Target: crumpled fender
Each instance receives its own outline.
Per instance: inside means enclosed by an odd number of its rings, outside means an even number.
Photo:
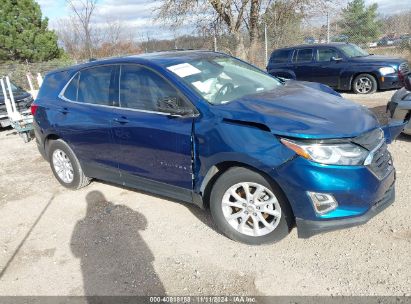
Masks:
[[[407,125],[408,121],[398,120],[392,120],[389,124],[382,126],[381,127],[384,132],[384,134],[387,144],[389,144],[393,142],[401,133],[406,125]]]

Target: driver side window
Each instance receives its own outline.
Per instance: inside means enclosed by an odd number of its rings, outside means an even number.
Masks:
[[[157,112],[162,111],[159,107],[159,102],[165,99],[171,99],[180,101],[181,106],[183,106],[182,102],[183,102],[178,91],[173,87],[163,78],[151,70],[141,66],[135,65],[124,65],[121,67],[120,82],[120,107]]]
[[[335,49],[327,49],[321,48],[323,49],[318,49],[317,60],[319,62],[330,62],[333,57],[336,58],[340,58],[340,57],[338,53]]]

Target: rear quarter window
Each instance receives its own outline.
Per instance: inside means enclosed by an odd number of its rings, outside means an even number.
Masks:
[[[73,71],[63,71],[59,72],[52,72],[46,75],[43,82],[38,94],[37,99],[43,99],[47,98],[48,99],[53,98],[53,99],[57,98],[59,94],[64,87],[73,75]]]
[[[284,63],[288,62],[288,60],[292,51],[293,50],[277,50],[272,53],[270,60],[271,63]]]
[[[77,101],[78,85],[79,77],[79,73],[77,73],[70,82],[65,89],[63,96],[64,97],[69,100],[72,101]]]

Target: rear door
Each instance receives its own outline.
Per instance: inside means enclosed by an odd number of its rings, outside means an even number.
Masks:
[[[182,104],[186,102],[179,92],[169,82],[156,72],[144,66],[133,64],[121,65],[120,78],[120,107],[115,110],[115,116],[113,120],[113,135],[116,146],[115,150],[123,182],[127,185],[146,188],[151,191],[158,191],[160,187],[165,189],[159,190],[163,195],[165,191],[175,192],[176,187],[185,188],[187,192],[181,190],[178,194],[191,196],[192,182],[192,147],[191,142],[193,117],[174,116],[158,110],[158,100],[166,98],[178,98]],[[171,196],[176,196],[172,193],[167,193]],[[162,183],[156,185],[151,182]]]
[[[316,62],[314,62],[314,48],[305,48],[301,49],[297,49],[294,53],[293,58],[293,65],[297,80],[310,81],[315,81],[317,69]]]
[[[119,68],[117,65],[105,65],[84,69],[77,73],[72,79],[60,95],[61,101],[57,108],[56,117],[52,120],[56,122],[56,129],[60,131],[60,136],[71,146],[82,164],[84,170],[88,176],[109,180],[118,178],[119,174],[117,162],[115,160],[116,151],[114,149],[113,141],[111,133],[111,124],[113,117],[113,108],[118,102],[118,95],[115,88],[118,83],[117,77]]]

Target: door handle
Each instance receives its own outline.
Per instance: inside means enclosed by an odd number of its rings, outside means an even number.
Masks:
[[[123,117],[115,118],[113,118],[113,121],[120,124],[125,124],[129,122],[129,120],[125,117],[121,116]]]

